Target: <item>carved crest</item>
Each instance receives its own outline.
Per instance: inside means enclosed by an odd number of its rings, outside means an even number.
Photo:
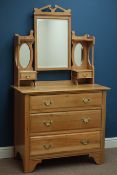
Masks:
[[[55,5],[55,7],[50,6],[52,5],[49,5],[45,6],[41,8],[34,8],[34,15],[47,15],[45,14],[50,15],[64,15],[62,16],[67,15],[71,15],[71,10],[69,9],[65,9],[57,5]]]

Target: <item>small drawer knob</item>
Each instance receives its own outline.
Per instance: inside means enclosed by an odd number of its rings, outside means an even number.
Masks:
[[[91,118],[82,118],[81,120],[84,124],[88,124],[88,123],[90,119]]]
[[[48,121],[43,121],[43,123],[46,127],[50,127],[53,122],[54,121],[50,120]]]
[[[91,102],[91,98],[83,98],[83,100],[82,101],[86,104],[90,102]]]
[[[82,140],[79,142],[83,145],[88,145],[90,143],[89,140]]]
[[[83,77],[86,78],[88,74],[86,72],[85,74],[84,72]]]
[[[26,79],[30,79],[30,76],[26,76],[25,75]]]
[[[51,100],[48,100],[44,101],[44,103],[45,106],[49,106],[53,103],[52,102]]]
[[[44,149],[49,150],[52,146],[49,144],[44,144],[43,147]]]

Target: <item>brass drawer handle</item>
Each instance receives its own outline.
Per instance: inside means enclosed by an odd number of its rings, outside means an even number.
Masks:
[[[90,120],[90,118],[82,118],[81,120],[84,124],[88,124],[88,123]]]
[[[83,77],[86,78],[88,74],[86,72],[85,74],[84,72]]]
[[[43,147],[44,149],[49,150],[52,146],[49,144],[44,144]]]
[[[82,140],[79,142],[83,145],[88,145],[90,143],[89,140]]]
[[[30,76],[26,76],[25,75],[26,79],[30,79]]]
[[[43,123],[46,127],[50,127],[53,122],[54,121],[50,120],[48,121],[43,121]]]
[[[84,97],[82,101],[86,104],[90,102],[91,102],[91,98],[86,98]]]
[[[51,100],[48,100],[44,101],[44,103],[45,106],[49,106],[53,103],[52,102]]]

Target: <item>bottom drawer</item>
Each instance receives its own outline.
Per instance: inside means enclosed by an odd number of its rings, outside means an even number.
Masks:
[[[96,132],[79,133],[67,134],[56,135],[46,136],[41,136],[31,137],[30,140],[30,156],[34,156],[39,155],[41,156],[46,154],[46,155],[59,153],[73,151],[77,151],[91,149],[96,149],[100,148],[100,132],[96,131]]]

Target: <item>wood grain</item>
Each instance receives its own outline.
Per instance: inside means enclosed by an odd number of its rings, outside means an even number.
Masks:
[[[61,152],[60,153],[64,152],[68,152],[78,150],[85,150],[89,149],[89,150],[93,149],[100,148],[100,132],[94,132],[88,133],[88,132],[86,133],[65,134],[50,136],[52,135],[48,136],[32,137],[30,139],[30,154],[31,156],[38,155],[44,155],[53,154],[53,158],[55,153]]]
[[[15,91],[15,123],[14,121],[15,128],[15,154],[19,152],[23,160],[24,172],[32,172],[38,163],[45,159],[59,157],[63,157],[87,154],[94,158],[95,161],[98,165],[104,161],[104,146],[105,124],[106,108],[105,110],[106,102],[106,92],[109,88],[98,85],[90,85],[78,86],[72,85],[71,81],[65,81],[63,82],[57,82],[57,88],[53,81],[49,83],[45,86],[47,82],[40,82],[41,86],[37,86],[36,93],[34,88],[28,87],[14,87]]]
[[[102,100],[102,94],[100,93],[83,93],[81,94],[73,94],[59,95],[37,96],[30,96],[30,108],[31,112],[38,111],[36,110],[43,112],[46,108],[46,112],[49,109],[53,109],[53,111],[57,111],[57,108],[61,108],[62,111],[62,108],[77,107],[95,106],[101,106]]]
[[[101,110],[87,110],[83,111],[62,112],[44,113],[30,114],[30,132],[33,133],[39,133],[44,132],[46,136],[47,132],[49,132],[66,131],[70,130],[85,129],[90,129],[94,128],[99,129],[101,126]]]

